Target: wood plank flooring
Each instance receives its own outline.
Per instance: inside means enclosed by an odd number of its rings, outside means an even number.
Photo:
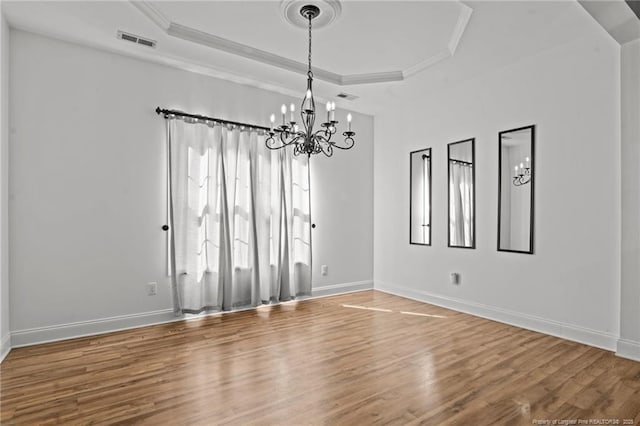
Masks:
[[[0,367],[0,423],[5,424],[146,424],[154,425],[269,424],[295,425],[314,424],[379,424],[474,425],[533,424],[537,421],[599,421],[613,418],[619,425],[640,423],[640,363],[622,359],[606,351],[379,292],[369,291],[275,306],[12,350]]]

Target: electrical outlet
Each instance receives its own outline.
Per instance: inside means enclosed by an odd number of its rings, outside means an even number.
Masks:
[[[328,266],[326,265],[322,265],[321,268],[321,275],[325,276],[328,275]]]
[[[149,296],[153,296],[157,295],[157,283],[155,282],[151,282],[147,284],[147,293]]]
[[[461,281],[461,277],[460,273],[451,273],[450,276],[450,284],[457,285],[459,285]]]

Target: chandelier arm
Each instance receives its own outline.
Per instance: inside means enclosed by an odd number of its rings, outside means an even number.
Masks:
[[[265,144],[268,149],[272,150],[276,150],[284,147],[282,146],[275,146],[276,140],[274,137],[275,133],[271,132],[270,131],[269,136],[265,141]]]
[[[305,134],[302,132],[296,132],[298,133],[291,134],[291,138],[288,142],[284,141],[282,142],[287,146],[293,145],[296,147],[300,145],[302,145],[299,140],[303,139],[304,141]]]
[[[313,133],[312,138],[322,139],[321,140],[326,143],[330,143],[330,140],[333,134],[328,132],[324,129],[320,129]]]
[[[286,132],[280,132],[279,137],[280,140],[283,146],[287,146],[291,144],[294,141],[292,140],[288,142],[287,141],[287,136]]]
[[[334,144],[335,147],[339,149],[346,150],[351,149],[355,144],[355,140],[354,142],[353,136],[355,136],[355,132],[345,132],[344,131],[343,136],[345,136],[344,142],[347,144],[344,147],[337,144]]]
[[[276,150],[284,148],[293,144],[297,146],[300,138],[305,135],[301,132],[297,132],[299,133],[292,134],[292,138],[290,140],[286,140],[285,132],[280,132],[278,139],[274,138],[272,134],[271,136],[265,140],[267,148],[272,150]],[[275,145],[276,142],[281,142],[277,145]]]
[[[513,185],[517,187],[525,185],[531,182],[531,175],[529,174],[521,174],[513,177]]]
[[[320,139],[324,143],[329,144],[336,148],[344,150],[350,149],[354,146],[355,142],[352,136],[355,136],[355,132],[343,132],[343,136],[345,136],[344,142],[346,143],[346,146],[340,146],[337,141],[332,141],[331,136],[335,133],[329,133],[324,130],[318,130],[314,135],[314,137]]]
[[[326,147],[320,146],[320,152],[321,152],[326,155],[324,156],[331,157],[333,154],[333,145],[331,144],[327,144]]]

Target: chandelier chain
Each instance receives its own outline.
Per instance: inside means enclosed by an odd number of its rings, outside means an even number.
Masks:
[[[309,20],[308,29],[309,38],[308,47],[308,73],[312,74],[311,64],[312,58],[312,54],[311,50],[312,46],[312,16],[308,14],[308,22]]]

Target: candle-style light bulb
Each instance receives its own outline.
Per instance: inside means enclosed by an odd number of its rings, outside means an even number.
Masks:
[[[285,117],[287,109],[285,104],[282,104],[281,109],[282,116],[282,120],[283,126],[285,123]]]
[[[330,118],[329,121],[335,121],[335,102],[331,102]]]
[[[271,114],[270,119],[271,127],[271,131],[273,131],[273,129],[275,121],[275,114]]]
[[[528,157],[525,158],[526,166],[528,168],[530,168],[530,158]]]
[[[295,111],[295,106],[292,102],[290,105],[290,121],[293,122],[295,121],[294,113]]]
[[[348,130],[351,131],[351,128],[352,116],[350,112],[347,116],[348,126]]]
[[[519,176],[518,175],[518,167],[517,164],[514,168],[515,173],[515,177]]]
[[[326,104],[327,118],[327,122],[331,121],[330,120],[331,103],[329,100]]]

